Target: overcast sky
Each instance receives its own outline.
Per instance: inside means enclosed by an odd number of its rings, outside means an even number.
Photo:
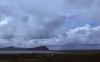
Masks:
[[[100,1],[98,0],[0,0],[0,47],[9,47],[7,46],[21,47],[28,48],[43,45],[56,45],[71,44],[96,44],[100,43],[99,41],[100,33]]]

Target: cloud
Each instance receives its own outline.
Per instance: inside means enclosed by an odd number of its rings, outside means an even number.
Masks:
[[[99,44],[100,42],[99,43],[100,37],[99,39],[100,33],[100,26],[92,27],[90,25],[86,25],[83,27],[77,27],[74,29],[70,29],[70,30],[66,32],[67,38],[66,39],[66,43],[70,43],[79,44]]]
[[[58,33],[57,36],[58,34],[58,38],[55,38],[57,39],[52,41],[57,41],[53,43],[55,43],[55,45],[51,44],[54,46],[49,46],[48,44],[48,47],[52,50],[67,50],[65,49],[70,50],[75,50],[76,49],[77,50],[82,49],[80,50],[85,49],[85,50],[88,49],[93,49],[91,50],[95,49],[99,49],[100,47],[99,43],[100,45],[100,26],[96,26],[94,27],[88,24],[87,25],[79,27],[78,27],[71,29],[68,30],[63,33],[63,35]]]

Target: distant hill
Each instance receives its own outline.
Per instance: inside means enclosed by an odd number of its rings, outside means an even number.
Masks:
[[[1,50],[36,50],[40,51],[44,50],[48,51],[49,49],[45,46],[38,46],[40,47],[30,48],[23,48],[13,47],[1,48],[0,49]]]

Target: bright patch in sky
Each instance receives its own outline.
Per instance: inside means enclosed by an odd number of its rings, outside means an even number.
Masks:
[[[9,18],[6,17],[0,21],[0,26],[7,24],[9,24],[7,23],[11,21],[11,20],[10,16]]]

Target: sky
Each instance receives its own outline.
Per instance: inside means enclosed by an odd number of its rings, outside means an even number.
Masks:
[[[100,30],[100,6],[100,1],[98,0],[0,0],[0,47],[9,47],[9,46],[25,48],[31,48],[43,45],[49,46],[47,45],[60,45],[77,44],[99,44]]]

